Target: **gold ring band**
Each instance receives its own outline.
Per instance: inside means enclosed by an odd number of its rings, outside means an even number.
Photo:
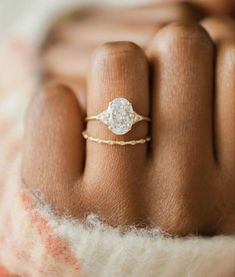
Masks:
[[[90,136],[84,131],[82,134],[83,138],[89,141],[95,142],[100,144],[117,145],[123,146],[127,145],[131,145],[142,144],[149,142],[151,139],[151,137],[148,137],[136,140],[124,141],[108,140],[102,139],[95,137]]]

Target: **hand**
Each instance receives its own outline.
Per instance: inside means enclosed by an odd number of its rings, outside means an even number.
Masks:
[[[95,48],[104,42],[109,41],[131,41],[137,44],[141,47],[145,49],[157,31],[165,25],[171,22],[181,20],[189,22],[196,22],[203,17],[203,12],[193,4],[189,3],[156,3],[158,4],[147,5],[136,8],[117,10],[89,10],[74,12],[70,15],[55,22],[45,41],[42,53],[42,61],[43,71],[46,79],[57,79],[67,81],[75,87],[76,89],[85,83],[87,71],[89,71],[90,57]]]
[[[191,233],[210,234],[234,232],[235,207],[234,200],[235,178],[235,151],[234,106],[235,90],[234,69],[235,41],[231,36],[234,32],[234,22],[230,20],[207,19],[202,23],[214,39],[214,43],[204,29],[195,24],[171,24],[158,32],[146,50],[149,60],[140,48],[129,42],[107,43],[96,50],[89,74],[87,94],[87,115],[95,114],[105,109],[109,101],[119,96],[128,98],[137,112],[146,115],[151,114],[152,120],[151,127],[145,122],[137,123],[128,134],[121,136],[119,140],[128,140],[146,137],[149,132],[152,137],[152,143],[133,146],[110,146],[89,142],[85,143],[81,135],[84,128],[84,116],[79,102],[72,91],[65,86],[57,84],[46,85],[34,99],[27,116],[22,176],[26,186],[43,192],[45,198],[58,213],[83,218],[90,213],[96,213],[106,222],[114,226],[123,226],[130,225],[160,227],[168,233],[183,235]],[[102,123],[90,121],[87,125],[88,134],[107,139],[118,139]],[[219,23],[220,32],[216,31]]]
[[[145,49],[156,32],[165,25],[175,21],[181,20],[189,22],[197,22],[207,14],[217,14],[224,15],[229,14],[234,14],[234,7],[233,0],[197,0],[195,1],[184,2],[176,1],[172,2],[151,4],[139,7],[112,11],[113,10],[98,10],[94,9],[82,11],[82,10],[75,11],[61,18],[54,24],[45,41],[42,53],[43,61],[43,70],[47,78],[68,81],[73,84],[75,90],[78,85],[84,85],[86,73],[87,72],[91,54],[96,47],[106,41],[121,41],[126,40],[134,42]]]

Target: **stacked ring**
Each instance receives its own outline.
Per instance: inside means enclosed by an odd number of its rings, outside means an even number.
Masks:
[[[112,133],[116,135],[123,135],[129,132],[132,128],[132,126],[138,122],[143,121],[151,122],[150,118],[139,114],[134,111],[131,103],[127,99],[123,98],[116,98],[110,102],[107,109],[99,114],[86,117],[84,121],[97,120],[103,123],[108,126]],[[83,137],[87,140],[99,143],[107,144],[112,145],[131,145],[142,144],[150,141],[151,139],[150,137],[142,138],[137,140],[125,141],[107,140],[94,137],[90,136],[85,132],[83,132]]]

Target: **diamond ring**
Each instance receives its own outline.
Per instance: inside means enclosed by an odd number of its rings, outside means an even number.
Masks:
[[[136,123],[140,121],[146,121],[150,122],[151,120],[149,117],[143,116],[139,114],[134,111],[132,105],[127,99],[123,98],[116,98],[110,102],[109,103],[108,108],[104,111],[98,114],[93,116],[89,116],[85,118],[85,121],[96,120],[100,121],[108,126],[108,127],[113,133],[117,135],[121,135],[125,134],[131,130],[132,126]]]

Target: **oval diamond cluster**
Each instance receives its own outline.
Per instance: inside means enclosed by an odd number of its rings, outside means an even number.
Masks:
[[[131,104],[127,99],[123,98],[117,98],[110,102],[108,108],[106,112],[107,119],[107,123],[110,129],[114,134],[118,135],[122,135],[127,133],[131,128],[133,124],[133,109]]]

